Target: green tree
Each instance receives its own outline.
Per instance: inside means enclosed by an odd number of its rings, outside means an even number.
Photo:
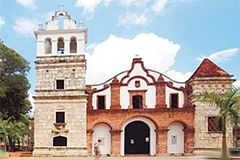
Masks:
[[[220,118],[219,119],[222,126],[222,159],[228,159],[227,149],[226,136],[226,129],[228,124],[231,124],[234,128],[238,127],[240,118],[239,112],[240,102],[240,92],[239,88],[232,86],[228,91],[223,94],[220,94],[216,92],[205,92],[199,96],[199,99],[202,101],[207,103],[211,106],[219,108],[219,114]]]
[[[16,121],[2,120],[0,118],[0,142],[3,142],[5,146],[5,152],[6,150],[11,151],[15,151],[16,147],[15,145],[18,144],[18,148],[20,147],[20,143],[24,142],[24,139],[27,134],[28,128],[28,116],[22,116],[20,121]]]
[[[8,141],[8,132],[9,128],[8,130],[9,125],[8,127],[8,122],[9,121],[5,120],[0,119],[0,142],[3,142],[5,147],[4,148],[6,149],[4,149],[6,153]]]
[[[15,51],[9,48],[2,43],[0,43],[0,118],[4,120],[16,121],[20,120],[21,116],[21,114],[26,114],[30,111],[31,107],[30,103],[28,99],[28,91],[30,87],[30,85],[26,76],[29,70],[30,70],[29,63],[20,55]]]

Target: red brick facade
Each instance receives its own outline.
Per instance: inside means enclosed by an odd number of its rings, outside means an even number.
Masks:
[[[120,155],[120,133],[122,132],[121,128],[123,123],[129,119],[135,117],[144,117],[150,120],[155,124],[157,140],[156,144],[156,155],[167,154],[167,135],[168,127],[171,123],[175,122],[179,122],[183,124],[185,128],[184,129],[184,153],[192,153],[193,149],[194,139],[193,140],[194,132],[194,128],[193,124],[194,118],[194,106],[189,106],[186,108],[169,109],[165,108],[147,109],[132,109],[124,110],[120,109],[100,110],[102,111],[94,110],[88,111],[87,121],[88,127],[88,153],[91,154],[92,152],[92,135],[94,126],[100,123],[104,123],[109,125],[111,129],[112,142],[111,149],[111,155]]]
[[[145,68],[141,58],[134,58],[131,69],[126,72],[125,76],[121,76],[112,78],[111,82],[106,83],[97,88],[96,86],[88,86],[87,92],[89,96],[88,101],[87,121],[88,153],[92,154],[93,137],[94,127],[100,124],[107,124],[110,129],[111,138],[110,155],[120,155],[121,149],[121,133],[125,132],[122,127],[126,121],[135,117],[142,117],[149,120],[154,124],[156,139],[154,143],[156,144],[154,155],[168,154],[168,149],[167,138],[170,125],[176,122],[180,123],[185,128],[183,129],[184,135],[184,153],[193,153],[194,137],[194,107],[190,103],[189,96],[190,92],[189,88],[183,87],[175,87],[172,81],[167,81],[162,74],[158,73],[154,77],[153,73]],[[94,98],[97,94],[107,90],[108,88],[110,91],[110,104],[108,104],[107,109],[102,110],[98,110],[95,103],[94,107]],[[182,107],[176,108],[170,108],[166,101],[169,93],[167,93],[167,89],[174,93],[176,92],[182,94]],[[133,109],[133,101],[132,97],[136,95],[142,96],[142,108],[137,109]],[[132,71],[139,66],[142,70],[141,73],[133,75]],[[147,93],[151,89],[155,95],[155,100]],[[125,90],[125,99],[121,101],[123,95]],[[127,106],[122,106],[121,103],[129,104]],[[121,88],[126,88],[123,90],[121,92]],[[153,106],[149,106],[149,104],[154,104]]]

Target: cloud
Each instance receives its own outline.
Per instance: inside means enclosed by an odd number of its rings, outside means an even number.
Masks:
[[[33,36],[33,32],[38,29],[38,24],[39,24],[37,20],[36,19],[20,18],[15,21],[15,25],[13,27],[15,32],[19,33],[25,36]]]
[[[108,6],[109,4],[112,0],[76,0],[75,6],[78,7],[82,8],[84,9],[84,13],[86,14],[93,13],[98,5],[103,4],[105,5],[103,6]]]
[[[190,76],[194,73],[190,72],[184,73],[178,72],[174,70],[170,70],[164,73],[164,74],[170,78],[176,81],[180,82],[184,82],[190,78]]]
[[[120,18],[119,22],[119,26],[124,26],[126,27],[136,25],[134,26],[139,25],[143,25],[147,24],[148,20],[149,19],[145,16],[147,15],[141,14],[131,13],[127,13],[125,16]]]
[[[5,26],[5,21],[1,16],[0,19],[0,27],[1,29],[4,24]]]
[[[162,12],[165,8],[169,1],[170,0],[156,0],[156,2],[152,5],[152,9],[153,11],[158,13]]]
[[[100,43],[96,44],[92,54],[87,54],[86,57],[88,59],[87,68],[87,84],[102,82],[125,70],[130,69],[131,65],[132,58],[134,58],[136,54],[143,58],[146,68],[153,69],[162,72],[167,71],[174,62],[175,57],[177,53],[180,49],[180,45],[169,40],[161,37],[153,33],[141,33],[130,39],[114,36],[116,35],[110,35],[107,39]]]
[[[213,53],[208,56],[202,55],[202,56],[197,58],[197,60],[201,61],[205,58],[208,58],[215,62],[222,62],[227,60],[234,56],[238,53],[239,53],[239,49],[237,48],[231,48],[233,49],[228,49],[220,51]]]
[[[238,80],[234,82],[233,85],[239,88],[240,90],[240,80]]]
[[[86,52],[91,53],[92,53],[96,45],[96,43],[90,43],[92,44],[88,44],[86,47]]]
[[[149,1],[147,0],[121,0],[121,3],[127,6],[133,5],[138,6],[144,5]]]
[[[16,0],[17,2],[26,8],[35,9],[36,8],[35,1],[36,0]]]

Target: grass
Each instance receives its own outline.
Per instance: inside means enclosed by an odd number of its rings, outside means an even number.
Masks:
[[[5,158],[7,158],[5,156],[5,152],[2,150],[0,150],[0,159]]]

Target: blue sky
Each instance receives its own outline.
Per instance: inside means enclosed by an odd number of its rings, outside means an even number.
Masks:
[[[132,58],[137,54],[142,57],[145,62],[146,67],[160,71],[179,81],[184,81],[191,75],[201,62],[202,58],[207,57],[214,61],[219,66],[234,76],[240,85],[240,0],[47,0],[0,0],[0,37],[6,45],[14,49],[31,63],[31,70],[29,76],[31,86],[31,93],[34,94],[35,76],[35,69],[34,61],[36,57],[36,46],[33,31],[38,29],[40,23],[45,23],[56,10],[58,10],[60,4],[64,4],[64,9],[78,22],[83,21],[84,25],[88,30],[88,43],[86,47],[86,55],[88,63],[87,79],[87,83],[96,83],[104,81],[110,78],[121,71],[129,69]]]

